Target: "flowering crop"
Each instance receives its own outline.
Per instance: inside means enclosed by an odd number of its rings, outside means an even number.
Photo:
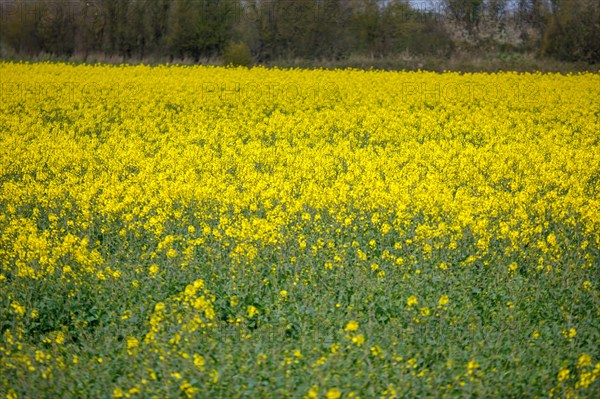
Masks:
[[[0,394],[6,398],[37,397],[339,398],[406,397],[591,397],[600,392],[600,108],[599,74],[464,74],[452,73],[254,69],[203,67],[94,66],[41,63],[0,63]]]

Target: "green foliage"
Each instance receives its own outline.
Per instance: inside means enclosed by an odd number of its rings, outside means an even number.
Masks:
[[[370,398],[392,385],[409,397],[514,397],[545,396],[556,383],[556,374],[565,358],[573,371],[582,352],[598,360],[598,291],[596,285],[591,292],[580,287],[593,271],[572,268],[562,271],[534,271],[536,252],[521,260],[514,276],[482,262],[466,267],[460,264],[473,248],[466,238],[444,258],[450,269],[441,271],[438,260],[422,261],[428,255],[407,245],[394,245],[414,238],[415,231],[392,231],[385,236],[370,222],[374,214],[353,209],[358,218],[349,226],[326,213],[308,210],[311,220],[299,215],[289,227],[289,241],[277,246],[266,245],[252,262],[240,264],[227,251],[235,242],[214,239],[206,242],[197,252],[197,261],[185,269],[160,259],[156,277],[130,271],[118,278],[94,282],[94,286],[65,287],[60,279],[46,281],[44,287],[12,285],[13,301],[39,310],[39,316],[16,317],[6,296],[1,304],[4,338],[23,328],[24,353],[35,358],[35,346],[45,341],[44,352],[53,355],[49,366],[40,365],[27,377],[30,384],[18,386],[19,394],[39,397],[96,396],[142,387],[145,393],[175,398],[183,391],[177,371],[203,392],[190,392],[190,397],[303,397],[313,385],[338,388]],[[182,296],[197,279],[205,281],[205,297],[215,314],[211,327],[205,313],[200,313],[202,324],[197,331],[188,332],[195,310],[183,302]],[[156,247],[158,242],[143,238],[125,253],[126,260],[138,257],[145,247]],[[58,359],[69,364],[64,370],[57,366],[54,377],[61,383],[50,385],[43,375]],[[152,340],[148,339],[159,302],[167,304]],[[570,260],[576,265],[598,249],[574,250]],[[563,336],[570,319],[577,327],[577,345]],[[407,259],[402,265],[380,257],[385,250]],[[489,259],[502,259],[504,249],[500,243],[490,248]],[[344,247],[349,264],[329,262]],[[7,367],[5,377],[12,382],[19,380],[19,370]],[[574,229],[568,239],[579,243],[586,235]],[[600,389],[597,382],[579,393],[592,395]],[[358,248],[370,253],[365,261],[353,256]],[[345,331],[350,320],[357,320],[358,331]],[[202,354],[203,367],[194,366],[194,354]],[[193,207],[183,213],[182,220],[193,219]],[[407,306],[408,297],[415,295],[419,306]],[[473,358],[479,366],[470,375],[468,365]],[[174,347],[171,339],[180,334],[182,343]],[[297,244],[300,234],[307,239],[306,247]],[[448,295],[449,303],[439,306],[442,295]],[[126,343],[134,338],[138,344],[130,350]],[[250,306],[257,310],[250,316]],[[9,289],[5,280],[0,286]]]
[[[393,57],[399,54],[446,56],[468,50],[475,55],[492,50],[550,56],[560,60],[599,62],[600,8],[596,0],[561,1],[519,0],[513,7],[508,0],[445,0],[432,10],[425,7],[425,2],[410,3],[406,0],[281,0],[259,1],[227,0],[178,0],[132,1],[98,0],[87,2],[61,0],[49,2],[37,0],[0,1],[1,16],[0,43],[3,53],[34,57],[40,54],[69,57],[75,55],[86,59],[90,55],[102,54],[107,58],[118,57],[122,60],[164,58],[189,59],[194,62],[223,55],[227,43],[243,40],[259,62],[299,59],[310,60],[337,60],[360,56],[374,58]]]
[[[600,3],[592,0],[583,0],[579,1],[566,1],[560,3],[549,18],[549,23],[545,32],[541,52],[563,60],[572,61],[582,60],[592,62],[600,60]]]

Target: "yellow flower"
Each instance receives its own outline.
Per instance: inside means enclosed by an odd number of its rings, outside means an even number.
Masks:
[[[121,388],[117,387],[115,387],[113,391],[113,398],[118,399],[118,398],[122,398],[124,395],[124,393]]]
[[[367,254],[360,249],[357,249],[357,255],[359,259],[363,261],[367,260]]]
[[[158,274],[159,270],[159,266],[155,264],[154,264],[150,266],[149,270],[149,274],[151,277],[155,277]]]
[[[167,257],[172,258],[176,257],[177,256],[177,252],[174,248],[170,248],[166,253]]]
[[[318,397],[318,387],[315,385],[313,385],[309,390],[306,396],[305,395],[305,399],[317,399]]]
[[[442,295],[439,300],[438,303],[438,308],[440,308],[446,306],[449,302],[450,300],[448,295]]]
[[[414,296],[410,296],[407,300],[407,303],[408,307],[412,307],[413,306],[418,305],[418,301],[416,297],[413,295]]]
[[[382,355],[382,350],[380,346],[376,345],[370,348],[371,352],[371,353],[374,357],[378,357],[378,356]]]
[[[204,357],[198,354],[194,354],[193,359],[194,364],[199,370],[203,370],[204,369],[205,361]]]
[[[365,342],[365,338],[363,334],[360,334],[352,338],[352,342],[356,344],[356,345],[360,347]]]
[[[139,343],[139,341],[137,338],[133,337],[127,337],[127,351],[129,355],[133,355],[134,351],[132,350],[137,347]]]
[[[62,345],[65,341],[65,336],[64,332],[60,331],[56,336],[55,338],[55,342],[60,345],[61,343]]]
[[[430,315],[430,309],[428,307],[424,307],[420,309],[420,312],[421,316],[426,317]]]
[[[575,328],[571,328],[568,330],[563,330],[562,333],[564,337],[570,341],[576,336],[577,332]]]
[[[558,374],[557,378],[559,382],[561,382],[569,378],[570,372],[570,370],[566,369],[561,369]]]
[[[576,389],[580,387],[584,388],[588,388],[590,384],[594,382],[598,375],[593,372],[581,372],[580,375],[580,379],[575,385]]]
[[[217,370],[212,370],[209,374],[209,375],[211,378],[213,383],[216,384],[218,382],[219,378],[219,374]]]
[[[12,302],[11,305],[15,314],[16,314],[19,316],[24,316],[26,311],[26,308],[18,303],[19,302]]]
[[[247,313],[249,318],[251,318],[255,316],[258,312],[258,310],[255,306],[251,305],[247,307]]]
[[[326,396],[327,399],[337,399],[341,398],[341,391],[337,388],[332,388],[327,391]]]
[[[286,290],[281,290],[280,293],[281,297],[286,298],[288,294]]]
[[[137,347],[138,343],[139,345],[139,341],[137,338],[133,337],[127,337],[127,348],[130,349]]]
[[[171,375],[174,379],[182,379],[182,377],[181,373],[177,372],[172,372]]]
[[[198,391],[199,393],[199,389],[191,385],[188,381],[184,380],[180,386],[180,390],[184,392],[187,398],[193,398]]]
[[[468,374],[472,374],[478,367],[479,369],[479,364],[473,359],[471,360],[470,360],[467,367],[468,371]]]
[[[358,321],[352,320],[348,322],[345,328],[345,331],[350,332],[357,331],[359,327]]]
[[[586,354],[583,354],[579,357],[578,362],[578,367],[586,367],[590,365],[592,360],[590,356]]]

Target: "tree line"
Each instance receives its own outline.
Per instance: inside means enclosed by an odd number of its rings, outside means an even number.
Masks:
[[[342,59],[349,56],[389,57],[400,54],[447,56],[456,52],[487,52],[492,51],[526,53],[568,61],[600,62],[600,3],[596,0],[44,0],[0,0],[0,53],[27,56],[39,54],[86,57],[91,54],[101,54],[129,59],[177,59],[188,58],[196,61],[221,56],[228,51],[247,52],[256,63],[291,58],[316,59]]]

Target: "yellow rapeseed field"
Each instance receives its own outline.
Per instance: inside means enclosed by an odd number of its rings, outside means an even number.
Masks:
[[[594,397],[600,390],[600,74],[443,73],[162,66],[100,66],[41,63],[0,63],[0,397],[5,398],[111,397],[266,398],[530,397]]]

